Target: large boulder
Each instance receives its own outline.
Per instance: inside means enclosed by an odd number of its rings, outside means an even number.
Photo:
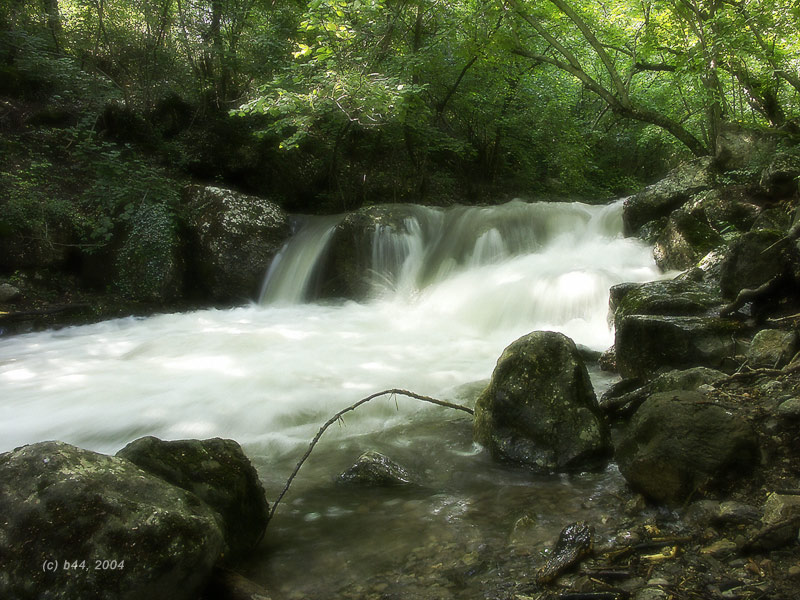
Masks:
[[[647,380],[662,369],[685,369],[697,366],[703,366],[728,371],[736,366],[734,359],[736,351],[736,336],[742,334],[742,326],[737,322],[714,316],[675,316],[632,314],[624,317],[618,321],[615,336],[615,344],[618,370],[623,377],[639,377]]]
[[[749,366],[753,368],[781,368],[785,366],[791,361],[798,349],[798,343],[797,334],[793,331],[774,329],[765,329],[760,331],[754,336],[746,353],[746,358]]]
[[[116,284],[120,291],[128,298],[139,301],[156,302],[164,302],[176,299],[182,292],[185,266],[178,237],[172,218],[166,206],[158,204],[147,204],[139,207],[133,215],[131,228],[125,237],[116,259]]]
[[[676,269],[681,270],[693,267],[712,250],[723,243],[723,238],[704,218],[684,209],[678,209],[673,211],[657,240],[653,251],[656,262],[661,269],[666,270]]]
[[[790,197],[798,192],[798,180],[800,177],[800,156],[794,153],[780,153],[775,155],[770,163],[762,172],[760,180],[760,186],[769,194],[776,198]]]
[[[196,600],[210,573],[225,544],[215,513],[194,495],[143,471],[127,460],[98,454],[60,442],[41,442],[0,455],[0,551],[3,565],[0,574],[0,597],[18,600],[69,600],[80,598],[103,600],[174,599]]]
[[[765,156],[774,152],[776,144],[776,137],[760,130],[744,128],[737,124],[726,123],[721,126],[716,139],[715,150],[715,160],[718,167],[722,170],[746,170],[755,167],[762,162]]]
[[[271,261],[290,236],[290,227],[287,215],[279,206],[263,198],[247,195],[227,189],[211,186],[191,185],[184,189],[185,218],[193,247],[190,253],[193,261],[192,269],[198,287],[214,300],[224,302],[239,301],[255,298]]]
[[[604,461],[609,449],[609,431],[599,411],[588,373],[574,342],[559,332],[537,331],[518,339],[505,349],[498,361],[489,385],[476,402],[474,426],[474,438],[488,448],[494,457],[524,465],[538,472],[569,471],[595,467]]]
[[[616,458],[620,471],[631,486],[652,499],[669,504],[680,504],[696,493],[708,492],[732,478],[746,476],[759,460],[759,449],[756,437],[748,423],[722,407],[706,402],[704,396],[695,391],[655,393],[642,404],[623,433],[616,448]]]
[[[254,468],[236,441],[223,439],[163,441],[151,435],[134,441],[118,452],[117,456],[129,460],[142,469],[172,484],[195,494],[221,517],[226,541],[231,557],[238,558],[252,550],[262,537],[269,519],[269,508],[262,485]]]
[[[402,237],[408,235],[408,227],[417,207],[409,205],[387,204],[362,208],[347,215],[337,226],[332,235],[326,251],[327,259],[324,267],[320,294],[325,297],[344,298],[359,300],[368,296],[373,287],[373,275],[377,271],[383,274],[399,274],[408,249],[402,243],[396,244],[382,252],[373,252],[373,244],[377,243],[376,234],[380,232]],[[373,264],[375,260],[381,260],[384,264]]]
[[[635,235],[647,223],[666,216],[684,203],[694,194],[712,188],[717,180],[712,157],[702,157],[683,163],[673,170],[663,179],[625,200],[623,211],[623,221],[626,234]]]
[[[714,286],[688,280],[664,280],[641,283],[624,283],[613,286],[610,291],[610,308],[614,318],[615,326],[619,326],[624,317],[631,315],[663,315],[667,316],[686,315],[704,315],[723,302]]]
[[[769,230],[757,230],[744,234],[730,245],[721,266],[720,279],[720,287],[724,296],[732,299],[743,289],[755,288],[797,267],[800,262],[797,248],[781,231]]]

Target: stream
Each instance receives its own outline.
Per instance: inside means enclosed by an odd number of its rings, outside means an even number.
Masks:
[[[614,342],[608,319],[608,288],[618,282],[660,279],[650,247],[622,235],[621,201],[608,206],[542,202],[531,204],[516,200],[498,207],[412,208],[401,231],[377,225],[369,251],[370,298],[362,302],[317,300],[315,291],[328,240],[341,217],[297,218],[295,234],[270,267],[259,302],[238,308],[129,318],[0,339],[0,452],[37,441],[55,439],[110,454],[144,434],[166,439],[222,437],[237,439],[258,469],[272,502],[317,430],[335,412],[374,392],[393,387],[471,406],[486,383],[502,350],[518,337],[537,329],[558,330],[591,349],[604,350]],[[544,477],[495,463],[471,439],[471,420],[462,413],[400,397],[375,399],[327,431],[278,509],[261,549],[244,567],[246,576],[268,587],[273,598],[492,598],[513,582],[532,577],[543,549],[566,524],[579,518],[602,524],[619,508],[615,493],[625,485],[613,464],[601,472]],[[364,489],[336,485],[336,477],[369,448],[383,452],[415,474],[420,484],[402,489]],[[590,372],[598,396],[613,380],[596,370]]]

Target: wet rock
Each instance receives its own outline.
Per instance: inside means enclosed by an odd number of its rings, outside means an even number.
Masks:
[[[367,451],[359,457],[356,463],[339,475],[338,482],[346,484],[355,484],[371,486],[381,486],[408,485],[414,483],[412,475],[404,468],[386,456],[376,451]]]
[[[733,555],[737,552],[738,548],[736,544],[730,540],[726,539],[722,539],[716,541],[708,546],[701,548],[700,553],[718,558],[722,558]]]
[[[665,217],[689,199],[694,193],[714,187],[716,177],[712,157],[703,157],[682,164],[672,171],[663,179],[624,201],[623,220],[626,234],[637,234],[643,225],[660,217]]]
[[[800,516],[800,496],[795,495],[781,494],[773,492],[769,494],[764,505],[762,521],[764,525],[774,525],[789,518]]]
[[[610,447],[608,428],[599,411],[588,373],[573,341],[560,333],[537,331],[518,339],[505,349],[498,361],[489,385],[477,401],[475,412],[474,431],[475,439],[488,448],[494,457],[518,463],[540,472],[566,471],[595,467],[603,463]]]
[[[610,291],[610,305],[613,312],[615,324],[618,328],[622,319],[630,315],[662,315],[669,316],[702,315],[723,303],[715,287],[707,284],[684,280],[664,280],[631,285],[627,283],[612,287]]]
[[[695,392],[668,392],[655,394],[647,399],[634,415],[629,426],[623,433],[616,449],[616,457],[621,473],[632,487],[653,499],[670,504],[679,504],[692,494],[709,490],[721,485],[729,478],[746,476],[759,460],[759,450],[755,434],[747,423],[719,406],[707,403],[702,395]]]
[[[760,331],[754,336],[746,353],[746,358],[749,366],[753,368],[781,368],[788,364],[797,351],[798,347],[797,341],[797,334],[793,331],[770,329],[765,329]]]
[[[2,283],[0,286],[0,303],[4,303],[13,301],[19,297],[21,293],[19,289],[12,285],[7,283]]]
[[[118,452],[117,456],[129,460],[142,469],[171,484],[192,492],[221,517],[226,541],[231,557],[241,557],[254,548],[263,535],[269,519],[269,506],[265,497],[265,493],[256,471],[236,441],[223,439],[163,441],[150,436],[133,441]]]
[[[743,331],[739,323],[717,317],[638,315],[625,316],[618,322],[615,337],[618,370],[623,377],[650,377],[659,370],[664,368],[683,369],[699,365],[722,370],[731,369],[736,365],[733,360],[736,350],[735,337]]]
[[[398,237],[408,234],[409,223],[413,221],[415,212],[420,207],[399,205],[379,205],[362,208],[347,215],[337,226],[333,233],[327,249],[327,260],[324,267],[320,293],[323,297],[344,298],[359,300],[367,297],[372,287],[371,275],[373,268],[373,238],[379,230],[387,230]],[[399,256],[385,256],[387,260],[396,262],[398,264],[381,266],[388,272],[399,272],[402,262]]]
[[[797,250],[789,240],[783,238],[784,233],[772,230],[758,230],[744,234],[730,245],[721,266],[720,277],[720,287],[725,297],[733,298],[743,289],[756,288],[784,272],[798,261]]]
[[[569,524],[562,530],[556,543],[546,562],[537,573],[536,581],[540,584],[548,583],[554,580],[563,572],[578,563],[592,552],[594,534],[593,529],[584,521]]]
[[[187,225],[192,243],[193,272],[197,280],[196,285],[215,300],[225,302],[246,300],[255,298],[272,259],[289,237],[290,228],[287,216],[280,207],[266,199],[247,195],[219,187],[192,185],[183,190]]]
[[[598,365],[601,370],[608,372],[616,372],[616,352],[613,346],[603,352],[598,360]]]
[[[0,455],[0,552],[3,559],[3,573],[0,577],[0,597],[27,600],[87,598],[110,599],[195,600],[211,573],[212,568],[224,546],[223,535],[212,510],[194,495],[143,471],[129,461],[88,451],[60,442],[41,442]]]
[[[687,210],[677,209],[671,214],[665,227],[657,239],[653,252],[656,262],[660,268],[666,271],[672,269],[683,270],[693,267],[712,250],[725,243],[722,237],[703,217],[699,218]]]

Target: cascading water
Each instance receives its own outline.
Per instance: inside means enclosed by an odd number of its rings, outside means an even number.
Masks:
[[[0,451],[46,439],[57,439],[102,452],[114,452],[137,436],[152,435],[168,439],[221,436],[239,440],[258,468],[273,499],[318,427],[334,412],[377,390],[398,387],[456,402],[473,402],[505,345],[535,329],[555,329],[594,349],[606,349],[614,339],[607,322],[608,287],[622,281],[644,281],[660,277],[647,246],[621,235],[621,204],[597,207],[574,203],[512,203],[496,207],[438,209],[410,206],[392,225],[378,224],[369,233],[362,258],[371,291],[365,301],[311,302],[329,267],[324,260],[342,217],[305,219],[270,268],[260,304],[241,308],[124,319],[0,340]],[[493,464],[472,444],[469,418],[400,398],[375,401],[346,417],[344,426],[329,430],[294,484],[269,531],[263,559],[255,561],[248,575],[270,585],[275,598],[369,597],[413,572],[415,579],[404,584],[409,598],[477,597],[474,582],[447,591],[447,578],[427,563],[470,564],[480,553],[507,552],[509,532],[515,519],[533,510],[539,526],[528,544],[540,543],[580,511],[600,509],[602,490],[620,484],[613,471],[576,478],[538,478]],[[418,474],[421,486],[410,492],[351,491],[332,486],[332,478],[370,447],[385,452]],[[356,581],[364,593],[334,592],[353,589]]]

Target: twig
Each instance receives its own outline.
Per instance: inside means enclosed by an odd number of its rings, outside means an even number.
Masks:
[[[269,517],[270,521],[274,515],[279,504],[297,475],[300,469],[310,455],[315,446],[322,436],[325,431],[333,424],[341,420],[343,415],[376,398],[387,395],[400,395],[452,409],[460,410],[473,416],[474,411],[467,407],[460,405],[417,394],[410,391],[399,389],[390,389],[372,394],[341,410],[334,415],[323,425],[310,443],[305,453],[299,461],[288,479],[283,490],[274,502],[270,511]]]

